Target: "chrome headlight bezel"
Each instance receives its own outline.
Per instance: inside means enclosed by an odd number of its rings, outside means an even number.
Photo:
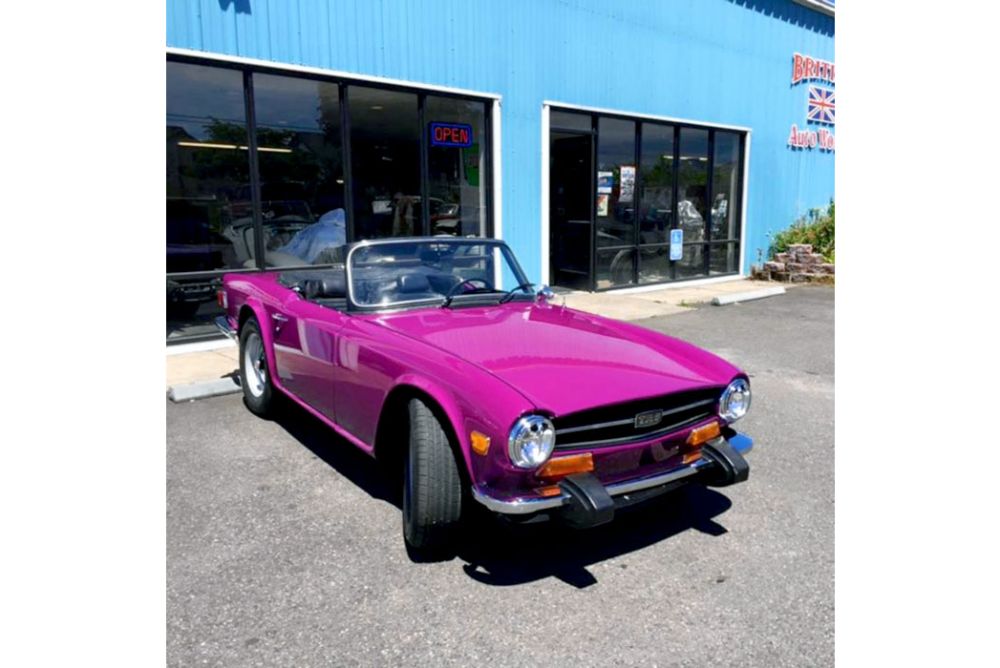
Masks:
[[[551,456],[555,446],[555,431],[552,422],[543,415],[528,415],[519,419],[512,428],[508,440],[508,451],[510,460],[514,466],[524,469],[534,469],[544,464]]]
[[[729,423],[735,422],[743,417],[748,413],[751,403],[751,393],[749,381],[744,378],[737,378],[728,385],[721,395],[719,403],[719,415]]]

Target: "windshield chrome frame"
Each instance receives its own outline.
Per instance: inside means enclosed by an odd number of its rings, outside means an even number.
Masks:
[[[350,309],[365,312],[391,312],[422,306],[441,305],[445,297],[398,301],[388,304],[360,304],[355,300],[353,288],[352,263],[352,256],[358,249],[375,246],[409,243],[435,243],[455,245],[480,245],[498,247],[509,264],[513,274],[520,285],[529,283],[512,250],[503,240],[479,237],[450,237],[421,236],[417,237],[397,237],[359,241],[351,245],[345,258],[345,265],[348,301]],[[502,297],[505,292],[492,293]],[[482,299],[483,293],[474,295]],[[456,295],[457,299],[464,295]]]

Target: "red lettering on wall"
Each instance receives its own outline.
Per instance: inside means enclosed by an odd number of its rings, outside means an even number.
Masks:
[[[828,130],[824,129],[817,131],[806,129],[799,129],[796,124],[792,124],[787,142],[788,146],[796,148],[810,149],[818,147],[822,150],[831,151],[835,151],[835,138],[833,133]]]
[[[793,68],[791,81],[793,85],[805,80],[816,79],[834,83],[834,63],[821,60],[795,53],[793,56]]]
[[[793,66],[792,83],[794,84],[800,82],[804,77],[804,59],[800,54],[796,53],[793,57]]]
[[[791,127],[790,135],[787,142],[789,146],[800,147],[801,145],[799,142],[799,134],[797,126],[794,123]]]
[[[835,139],[834,134],[827,130],[821,129],[818,134],[819,148],[823,150],[831,151],[835,151]]]

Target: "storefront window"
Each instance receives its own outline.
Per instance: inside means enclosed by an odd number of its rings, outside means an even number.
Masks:
[[[421,218],[421,137],[418,116],[418,99],[416,94],[358,86],[348,86],[348,102],[350,115],[353,194],[354,236],[357,240],[393,236],[408,236],[424,233]]]
[[[635,192],[636,170],[635,147],[635,122],[601,117],[598,126],[597,192],[596,197],[597,247],[629,245],[635,243]]]
[[[641,144],[641,191],[640,244],[669,243],[669,232],[673,225],[674,130],[673,126],[646,123],[642,124]]]
[[[596,281],[597,289],[605,289],[617,287],[624,287],[632,284],[635,265],[635,248],[625,248],[623,249],[602,249],[597,252],[596,265]]]
[[[550,127],[554,128],[578,130],[588,132],[592,131],[592,123],[590,114],[572,113],[553,110],[550,115]]]
[[[735,242],[730,242],[726,243],[714,243],[710,245],[710,273],[714,275],[721,274],[736,273],[739,269],[739,244]]]
[[[167,340],[218,335],[212,320],[221,313],[215,297],[224,273],[235,270],[251,272],[278,267],[342,262],[346,241],[391,236],[443,234],[470,236],[490,236],[489,105],[482,99],[462,99],[303,75],[275,73],[274,68],[211,64],[207,59],[172,56],[167,63]],[[436,143],[430,129],[434,122],[448,125],[453,132]]]
[[[605,289],[690,279],[739,272],[743,144],[743,133],[676,123],[642,120],[550,109],[549,279],[554,285],[576,289]],[[678,260],[671,260],[671,242],[679,234],[680,251]],[[568,206],[593,192],[597,196],[586,206]],[[596,142],[596,164],[591,164],[591,142]]]
[[[341,113],[338,84],[281,76],[254,74],[253,79],[261,197],[261,216],[266,266],[286,266],[298,264],[320,264],[342,261],[346,234],[343,162],[341,135]],[[248,216],[235,244],[253,245],[254,233]]]
[[[167,163],[167,272],[198,272],[242,266],[226,233],[235,220],[245,215],[242,192],[248,189],[249,179],[248,142],[242,76],[238,71],[179,63],[167,63],[167,117],[166,121]]]
[[[657,246],[640,246],[639,251],[639,282],[645,284],[665,282],[671,280],[671,262],[669,258],[669,245],[659,245]]]
[[[740,137],[736,133],[716,131],[714,141],[713,198],[711,209],[712,222],[711,231],[711,239],[716,240],[739,239],[740,232],[737,212],[740,174]]]
[[[231,239],[234,222],[248,213],[240,204],[249,182],[249,155],[242,73],[238,71],[172,62],[167,64],[166,156],[166,261],[168,276],[166,287],[168,338],[208,328],[212,319],[220,312],[215,302],[216,279],[211,276],[179,276],[175,275],[242,267],[244,259],[236,251]]]
[[[682,259],[675,263],[676,278],[692,278],[705,275],[704,258],[705,244],[686,244],[683,249]]]
[[[424,114],[428,143],[428,181],[430,234],[444,234],[456,236],[486,236],[486,194],[488,185],[482,179],[486,171],[484,146],[485,132],[485,108],[482,102],[432,96],[427,96],[424,105]]]
[[[704,247],[695,243],[705,241],[708,215],[708,184],[709,164],[708,145],[709,131],[690,128],[680,128],[680,151],[678,179],[677,225],[683,231],[684,251],[682,260],[678,261],[677,277],[688,277],[705,274]]]

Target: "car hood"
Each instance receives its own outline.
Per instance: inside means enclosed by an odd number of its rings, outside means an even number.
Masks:
[[[727,384],[740,370],[719,357],[687,343],[646,329],[559,306],[512,303],[500,306],[461,308],[432,308],[377,316],[375,320],[384,326],[458,356],[503,379],[537,407],[559,416],[588,408],[686,390]]]

